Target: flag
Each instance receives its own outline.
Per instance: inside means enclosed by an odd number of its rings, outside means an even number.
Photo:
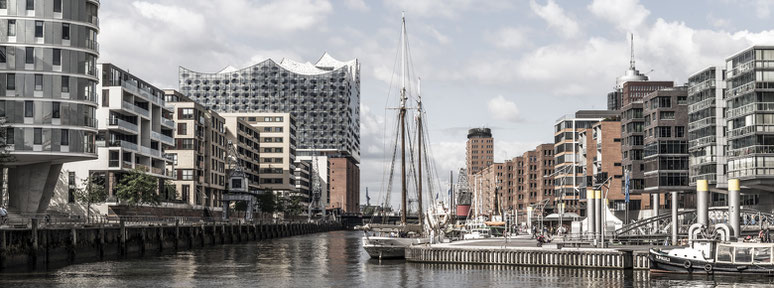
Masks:
[[[630,195],[629,191],[630,187],[630,174],[628,170],[625,173],[625,203],[629,203],[630,201]]]

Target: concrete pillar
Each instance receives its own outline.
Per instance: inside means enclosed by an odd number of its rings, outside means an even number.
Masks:
[[[707,227],[709,226],[708,215],[709,200],[708,180],[697,180],[697,194],[696,198],[697,204],[696,203],[697,219],[697,223],[701,224]],[[675,199],[673,199],[673,203],[675,203]]]
[[[596,222],[595,226],[596,225],[595,229],[597,233],[596,239],[601,241],[603,231],[602,229],[603,215],[604,209],[602,201],[603,201],[602,196],[601,190],[594,190],[595,206],[595,210],[596,214],[595,218]]]
[[[45,213],[47,209],[57,183],[62,166],[62,164],[51,164],[51,162],[46,162],[13,167],[8,169],[8,184],[9,202],[8,210],[17,213]]]
[[[728,179],[728,201],[729,225],[733,229],[732,233],[734,237],[739,237],[741,233],[740,228],[740,185],[738,179]]]
[[[596,214],[595,209],[594,190],[590,189],[586,189],[587,201],[587,221],[588,225],[587,230],[591,239],[595,239],[596,231],[595,226],[596,228]]]
[[[679,226],[678,215],[678,192],[673,191],[671,194],[672,199],[671,212],[672,221],[671,234],[671,241],[672,245],[676,245],[678,238],[678,230]],[[704,181],[706,185],[706,180],[704,180]]]
[[[659,194],[657,193],[651,193],[651,203],[653,216],[658,216],[659,212],[658,211],[660,205],[660,201]]]

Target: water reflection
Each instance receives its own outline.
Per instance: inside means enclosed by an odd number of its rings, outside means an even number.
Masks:
[[[360,233],[342,231],[243,244],[219,246],[155,257],[74,265],[50,271],[16,274],[0,274],[0,287],[228,287],[461,287],[703,287],[753,287],[774,286],[774,278],[761,276],[749,277],[671,275],[652,275],[645,271],[552,268],[486,265],[420,264],[393,260],[378,261],[370,258],[361,248]]]

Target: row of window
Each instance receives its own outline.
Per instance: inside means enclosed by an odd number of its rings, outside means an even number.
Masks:
[[[53,7],[52,5],[53,12],[57,13],[61,13],[62,11],[62,0],[53,0]],[[24,0],[25,2],[25,9],[28,10],[35,10],[35,0]],[[8,9],[8,0],[0,0],[0,10],[4,9]]]
[[[8,19],[7,22],[7,36],[12,37],[17,36],[17,27],[15,19]],[[34,37],[38,38],[42,38],[44,34],[44,21],[35,21]],[[70,23],[62,23],[62,29],[61,34],[62,40],[70,40]]]
[[[62,146],[70,146],[70,136],[69,129],[59,129],[60,133],[60,139],[59,144]],[[43,145],[43,128],[33,128],[33,143],[31,144],[38,145]],[[11,145],[15,144],[15,132],[14,128],[10,127],[6,129],[6,144]]]
[[[7,91],[13,91],[17,89],[16,82],[16,73],[7,73],[6,76],[5,86]],[[62,93],[70,93],[70,76],[61,76],[61,82],[60,80],[61,85],[60,89]],[[43,91],[43,74],[34,74],[34,91]]]

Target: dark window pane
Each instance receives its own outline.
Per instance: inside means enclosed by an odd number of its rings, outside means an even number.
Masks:
[[[60,102],[52,102],[52,116],[55,120],[56,119],[60,118]]]
[[[34,47],[25,47],[25,63],[30,64],[34,64]]]
[[[7,9],[7,0],[0,0],[0,9]]]
[[[33,117],[34,111],[33,101],[25,101],[25,106],[24,117]]]
[[[62,39],[65,40],[69,40],[70,38],[70,25],[67,23],[63,23],[62,26]]]
[[[15,74],[7,74],[6,89],[9,90],[15,90]]]
[[[34,5],[35,1],[33,0],[26,0],[26,10],[34,10]]]
[[[69,146],[69,130],[67,129],[62,129],[61,132],[61,145],[64,146]]]
[[[60,0],[54,0],[54,4],[53,11],[61,13],[62,11],[62,1]]]
[[[0,63],[5,63],[7,62],[6,55],[6,49],[8,49],[4,46],[0,46]]]
[[[16,36],[16,20],[8,20],[8,26],[7,35],[10,36]]]
[[[42,90],[43,82],[43,75],[41,74],[36,74],[34,75],[35,85],[34,89],[37,91],[38,91]]]
[[[42,143],[42,128],[34,128],[34,140],[33,144],[36,145],[41,145]]]
[[[61,65],[61,50],[59,49],[53,49],[53,61],[52,59],[53,65],[57,66]]]
[[[61,91],[64,92],[68,93],[69,91],[69,80],[70,82],[69,76],[62,76],[61,83],[62,88]]]
[[[43,21],[35,21],[35,37],[43,37]]]

